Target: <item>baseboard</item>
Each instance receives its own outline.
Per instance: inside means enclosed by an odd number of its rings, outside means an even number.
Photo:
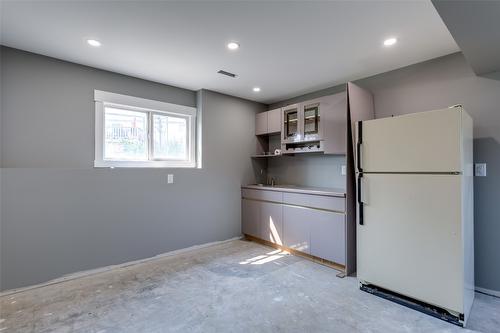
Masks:
[[[242,236],[237,236],[226,240],[213,242],[197,245],[160,254],[151,257],[128,262],[120,264],[107,266],[95,269],[76,272],[38,284],[14,289],[7,290],[0,292],[0,297],[6,296],[30,290],[52,285],[60,283],[106,272],[117,269],[119,269],[136,265],[161,259],[167,257],[185,253],[205,248],[230,242],[236,240],[242,239]]]
[[[500,291],[490,290],[491,289],[481,288],[476,286],[475,289],[478,292],[492,296],[499,297],[500,299]]]

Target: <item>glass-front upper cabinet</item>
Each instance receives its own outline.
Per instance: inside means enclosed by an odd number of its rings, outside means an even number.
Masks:
[[[292,142],[300,139],[299,130],[299,109],[298,105],[293,105],[283,109],[283,140]]]
[[[318,138],[320,133],[320,103],[313,103],[315,104],[304,105],[303,111],[303,115],[304,121],[303,119],[304,129],[304,138],[305,140]]]

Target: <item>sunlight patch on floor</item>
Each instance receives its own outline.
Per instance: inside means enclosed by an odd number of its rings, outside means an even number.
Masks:
[[[281,258],[285,256],[285,255],[289,255],[289,252],[280,250],[281,249],[279,249],[266,253],[266,255],[260,255],[246,260],[238,263],[241,265],[251,264],[252,265],[261,265],[267,263],[272,262]]]

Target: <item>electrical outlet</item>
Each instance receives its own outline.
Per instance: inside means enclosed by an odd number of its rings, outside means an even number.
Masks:
[[[485,177],[487,174],[487,168],[486,163],[476,163],[475,166],[475,176],[480,177]]]
[[[168,174],[167,177],[167,183],[170,184],[174,183],[174,175],[172,174]]]
[[[347,172],[346,167],[346,165],[342,165],[341,168],[341,175],[345,176],[346,174],[346,170]]]

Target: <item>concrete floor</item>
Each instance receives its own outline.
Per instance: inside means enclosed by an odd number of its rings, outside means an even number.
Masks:
[[[2,297],[0,301],[0,332],[38,332],[100,332],[269,332],[469,332],[453,325],[360,291],[355,278],[336,278],[336,271],[301,258],[280,253],[270,248],[246,241],[234,241],[211,247],[157,260]],[[500,299],[477,293],[468,329],[484,332],[500,332]]]

